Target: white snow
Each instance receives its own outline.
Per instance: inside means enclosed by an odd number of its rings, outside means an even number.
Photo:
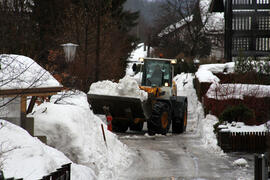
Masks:
[[[233,162],[234,167],[235,166],[244,167],[248,167],[248,163],[244,158],[241,158],[236,160]]]
[[[218,77],[213,74],[216,73],[234,73],[235,62],[229,62],[229,63],[219,64],[208,64],[200,65],[200,66],[197,72],[196,71],[196,76],[200,82],[208,82],[212,83],[214,82],[216,83],[220,81]]]
[[[88,94],[96,94],[103,95],[131,97],[138,98],[142,101],[143,101],[147,100],[148,96],[147,92],[140,90],[138,83],[134,78],[128,75],[118,81],[120,82],[118,83],[116,83],[111,81],[105,80],[106,81],[101,81],[94,83],[90,86],[90,90],[89,90]]]
[[[210,98],[221,100],[230,99],[243,99],[245,95],[246,96],[252,96],[261,98],[266,97],[270,97],[270,86],[266,85],[262,85],[244,84],[226,84],[212,83],[206,94],[207,97]]]
[[[188,17],[184,18],[178,22],[167,27],[158,34],[159,37],[163,37],[163,36],[168,34],[176,30],[189,23],[193,21],[193,19],[194,15],[190,15],[192,16],[186,16]]]
[[[264,124],[257,126],[250,126],[246,125],[242,122],[231,122],[233,123],[228,123],[225,125],[219,125],[219,128],[223,130],[224,129],[229,131],[230,132],[246,132],[244,133],[253,132],[259,132],[264,133],[262,132],[267,132],[268,130],[266,126],[266,124]]]
[[[218,82],[221,80],[210,71],[204,70],[198,70],[196,73],[196,77],[198,78],[199,82],[212,82],[210,83],[214,82]]]
[[[34,138],[21,128],[6,121],[0,119],[0,165],[4,173],[5,178],[12,177],[19,178],[23,178],[26,180],[41,179],[43,176],[48,175],[52,172],[61,167],[62,164],[72,163],[65,155],[61,152],[46,145],[41,142],[36,138]],[[92,169],[88,168],[88,167],[76,164],[73,163],[71,168],[72,172],[72,179],[75,180],[88,180],[95,179],[96,177]]]
[[[0,62],[1,66],[0,71],[0,89],[9,89],[32,88],[55,87],[61,87],[61,86],[57,80],[47,71],[40,66],[33,60],[27,57],[19,55],[11,55],[3,54],[1,55],[0,56]]]
[[[181,74],[176,76],[174,79],[177,85],[177,95],[180,96],[187,96],[188,98],[188,116],[187,129],[187,133],[191,132],[195,132],[195,135],[199,135],[201,138],[202,143],[204,148],[206,148],[210,152],[216,154],[224,155],[223,151],[220,148],[217,144],[217,141],[216,136],[213,131],[213,125],[217,123],[218,119],[214,116],[212,115],[208,115],[204,118],[204,111],[202,105],[198,100],[195,89],[194,90],[193,82],[194,76],[191,74],[187,74],[183,73]]]
[[[208,114],[205,118],[201,120],[201,131],[202,139],[204,147],[210,150],[210,152],[212,152],[217,153],[222,155],[223,153],[222,149],[217,145],[217,141],[216,136],[214,133],[214,128],[213,126],[218,122],[218,118],[215,116]]]
[[[127,61],[128,61],[126,69],[126,75],[128,75],[133,76],[134,74],[133,69],[132,71],[132,67],[134,63],[139,64],[140,62],[139,63],[139,58],[144,57],[142,58],[147,57],[147,45],[145,51],[144,48],[145,44],[143,43],[139,43],[141,44],[138,44],[135,50],[133,50],[130,56]],[[150,48],[150,52],[152,52],[153,48]]]
[[[35,118],[35,135],[47,135],[48,145],[49,145],[61,151],[73,161],[79,164],[87,166],[93,169],[98,179],[115,179],[118,175],[119,171],[124,169],[130,165],[131,161],[130,157],[132,152],[128,148],[127,146],[123,144],[118,140],[116,135],[107,130],[107,126],[103,123],[101,119],[93,114],[89,107],[87,100],[86,94],[77,91],[76,93],[59,101],[58,104],[50,103],[45,103],[35,108],[35,110],[32,116]],[[102,133],[101,126],[103,124],[107,141],[107,147],[105,144]],[[60,95],[52,97],[52,101],[60,97]]]
[[[224,17],[224,13],[214,12],[216,13],[209,13],[210,3],[211,5],[211,0],[200,0],[200,6],[203,23],[205,24],[205,30],[209,32],[210,31],[223,31],[224,29],[224,23],[225,25]]]

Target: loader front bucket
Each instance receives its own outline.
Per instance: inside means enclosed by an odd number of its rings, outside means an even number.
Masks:
[[[108,110],[113,117],[122,118],[131,118],[129,117],[136,118],[143,118],[145,117],[143,108],[143,104],[140,99],[136,98],[128,97],[110,96],[106,95],[88,94],[88,101],[90,104],[92,109],[95,114],[106,114],[105,109],[109,109]]]

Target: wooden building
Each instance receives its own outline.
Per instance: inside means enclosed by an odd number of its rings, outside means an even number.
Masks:
[[[270,54],[270,0],[212,0],[210,8],[210,12],[224,12],[225,22],[225,59],[231,61],[235,57],[239,56],[258,57],[268,57]]]

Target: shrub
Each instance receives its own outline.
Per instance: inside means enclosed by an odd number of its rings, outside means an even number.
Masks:
[[[240,55],[241,56],[238,56],[235,62],[235,72],[240,74],[252,72],[256,72],[259,74],[269,74],[270,72],[270,57],[266,59],[260,60],[255,60],[255,58],[249,57],[244,57]]]
[[[254,119],[255,118],[254,111],[245,106],[246,105],[241,104],[239,105],[238,105],[226,108],[221,114],[219,119],[222,121],[226,121],[230,122],[234,121],[237,122],[239,121],[244,122],[248,120]]]

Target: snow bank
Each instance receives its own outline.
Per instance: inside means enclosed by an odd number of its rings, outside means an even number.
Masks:
[[[96,94],[103,95],[118,96],[131,97],[138,98],[142,101],[143,101],[147,100],[148,96],[147,92],[140,90],[138,83],[134,78],[127,75],[122,79],[119,80],[119,83],[115,83],[111,81],[105,80],[106,81],[101,81],[94,83],[90,86],[90,90],[89,90],[88,94]]]
[[[235,160],[233,163],[234,166],[247,167],[248,167],[248,163],[244,158],[240,158],[240,159]]]
[[[69,97],[65,97],[56,104],[50,103],[45,103],[35,108],[33,115],[32,115],[35,119],[35,134],[40,135],[47,135],[48,145],[49,145],[61,151],[73,161],[79,164],[85,165],[94,169],[98,179],[115,179],[118,175],[119,171],[124,169],[129,166],[131,162],[130,155],[131,152],[126,145],[123,144],[118,140],[116,135],[106,130],[107,128],[105,124],[103,124],[101,119],[94,115],[90,109],[87,100],[86,94],[78,92]],[[102,123],[104,126],[107,142],[107,146],[106,147],[102,134],[101,127]],[[52,101],[60,96],[52,96]]]
[[[200,65],[200,66],[197,72],[196,71],[196,76],[200,82],[210,82],[210,83],[214,82],[218,82],[220,81],[218,77],[213,74],[214,73],[232,73],[234,72],[234,68],[235,64],[234,62],[229,62],[231,63],[219,64],[208,64]]]
[[[37,87],[35,88],[50,87],[59,87],[61,86],[57,80],[47,71],[40,66],[33,60],[27,57],[19,55],[7,55],[3,54],[5,55],[0,55],[0,62],[1,66],[0,73],[0,83],[1,81],[0,89],[12,89],[27,88],[31,87],[32,88]]]
[[[0,157],[0,163],[4,172],[5,177],[8,178],[9,177],[22,178],[26,180],[40,179],[44,176],[49,174],[59,168],[64,164],[71,163],[71,161],[61,152],[46,145],[41,142],[36,138],[34,138],[21,128],[6,121],[0,119],[0,154],[3,153]],[[96,179],[95,175],[92,169],[81,165],[72,164],[72,179],[86,180]]]
[[[204,112],[201,104],[198,100],[193,84],[194,75],[190,74],[192,73],[185,74],[187,73],[180,73],[182,74],[176,76],[174,79],[177,85],[177,95],[180,96],[187,96],[188,98],[188,117],[187,128],[187,132],[191,132],[198,131],[198,129],[201,129],[198,126],[198,122],[202,119],[204,118]]]
[[[177,85],[177,94],[180,96],[187,96],[188,98],[188,113],[187,132],[196,132],[194,133],[201,136],[201,140],[203,144],[203,147],[209,150],[209,152],[223,155],[223,152],[217,144],[217,141],[216,136],[213,131],[214,130],[213,126],[218,122],[218,120],[215,116],[211,115],[206,115],[208,116],[204,117],[204,111],[202,105],[198,100],[195,89],[194,90],[193,82],[194,76],[191,74],[187,74],[183,73],[181,74],[176,76],[174,79]]]
[[[268,130],[265,124],[264,124],[257,126],[250,126],[246,125],[242,122],[231,122],[233,123],[228,123],[225,125],[219,125],[219,128],[222,129],[226,130],[227,132],[227,130],[231,132],[267,132]]]
[[[217,141],[216,136],[214,133],[214,127],[213,127],[218,121],[217,117],[216,117],[212,115],[208,114],[205,118],[201,120],[200,124],[201,128],[202,141],[204,145],[205,148],[209,149],[211,152],[219,154],[223,154],[223,152],[221,148],[217,145]]]
[[[243,84],[226,84],[212,83],[206,94],[207,97],[210,98],[221,100],[230,99],[243,99],[245,95],[246,96],[252,96],[260,98],[266,97],[270,97],[270,86],[266,85]]]

